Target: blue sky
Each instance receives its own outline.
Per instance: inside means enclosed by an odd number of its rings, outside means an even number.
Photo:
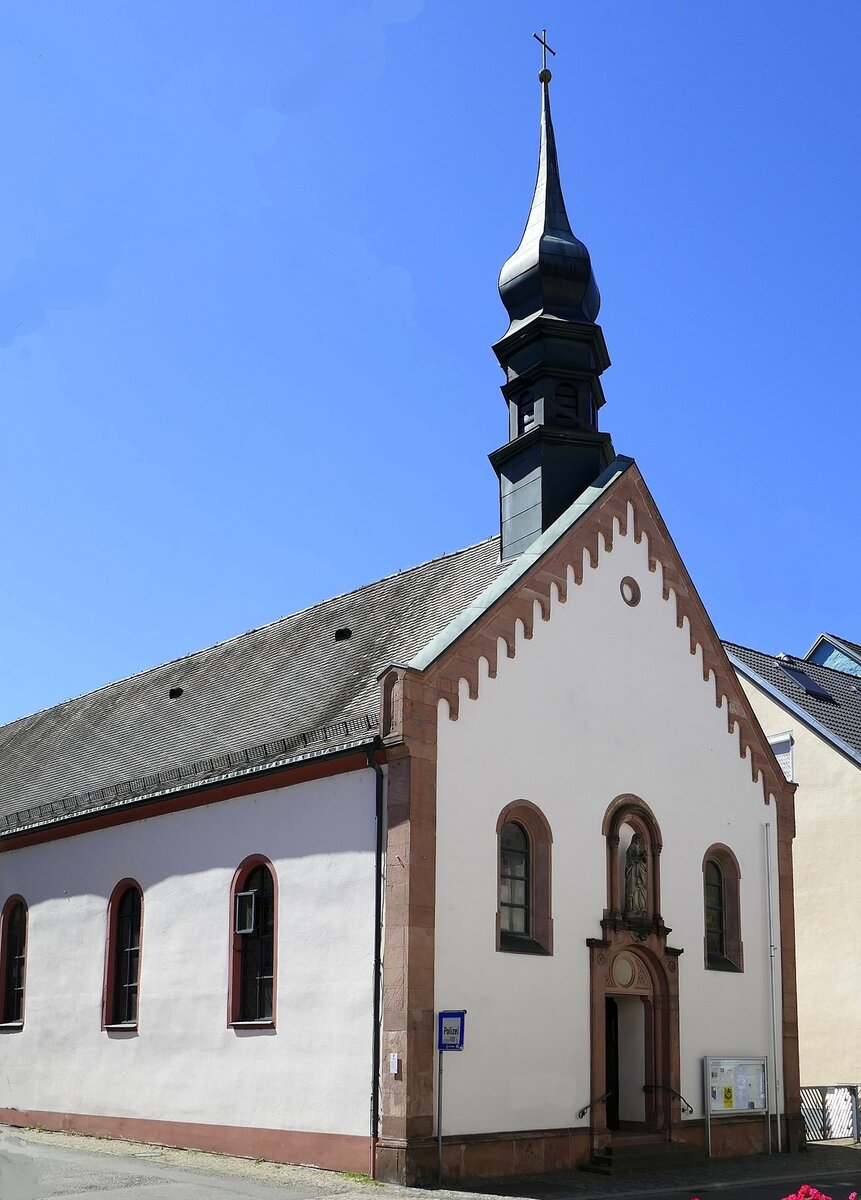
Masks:
[[[4,417],[0,457],[5,533],[0,605],[0,720],[12,719],[495,532],[497,483],[485,455],[506,439],[500,372],[490,347],[506,328],[495,276],[522,233],[536,168],[540,53],[530,34],[545,25],[556,51],[552,96],[562,178],[573,228],[589,247],[604,302],[600,317],[611,355],[603,420],[618,451],[635,456],[721,635],[765,650],[803,653],[822,628],[859,640],[858,491],[860,337],[859,5],[670,0],[486,0],[379,0],[122,2],[0,4],[0,164],[0,388]]]

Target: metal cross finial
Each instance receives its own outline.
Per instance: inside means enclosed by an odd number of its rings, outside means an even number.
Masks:
[[[547,71],[547,56],[548,50],[551,55],[556,56],[556,52],[546,43],[546,29],[543,29],[540,37],[537,33],[533,33],[532,37],[542,45],[543,57],[542,70]]]

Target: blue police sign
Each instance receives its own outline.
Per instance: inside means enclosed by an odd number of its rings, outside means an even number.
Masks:
[[[466,1010],[439,1011],[438,1018],[438,1043],[437,1047],[439,1051],[459,1051],[463,1049],[464,1041],[464,1022]]]

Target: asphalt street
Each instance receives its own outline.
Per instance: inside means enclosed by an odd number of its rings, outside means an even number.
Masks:
[[[130,1195],[145,1200],[259,1200],[276,1196],[289,1200],[319,1200],[336,1194],[343,1200],[365,1200],[368,1189],[344,1177],[322,1172],[278,1168],[271,1164],[261,1164],[214,1155],[190,1154],[141,1145],[99,1143],[98,1149],[86,1148],[90,1139],[26,1132],[8,1131],[0,1135],[0,1200],[71,1200],[79,1197],[98,1196],[100,1200],[126,1200]],[[69,1146],[81,1142],[81,1148]]]
[[[674,1200],[781,1200],[805,1182],[813,1184],[834,1200],[847,1200],[851,1191],[861,1191],[861,1151],[844,1146],[816,1147],[804,1155],[715,1161],[708,1167],[674,1176],[654,1174],[633,1179],[612,1179],[580,1173],[484,1182],[473,1190],[419,1190],[376,1184],[366,1178],[213,1155],[32,1130],[16,1130],[0,1127],[0,1200],[73,1200],[80,1197],[96,1197],[100,1200],[234,1200],[328,1200],[475,1200],[476,1195],[511,1197],[521,1200],[604,1200],[609,1196]]]
[[[851,1193],[857,1190],[861,1175],[853,1177],[846,1171],[831,1175],[799,1173],[798,1180],[731,1182],[712,1182],[699,1185],[691,1184],[680,1187],[650,1187],[645,1190],[600,1192],[602,1199],[614,1195],[630,1200],[713,1200],[780,1200],[796,1191],[801,1182],[811,1183],[832,1200],[846,1200]],[[510,1186],[507,1195],[517,1197],[532,1197],[536,1200],[587,1200],[583,1192],[571,1190],[561,1183],[523,1189],[513,1182]],[[588,1200],[597,1200],[599,1193],[588,1193]],[[628,1186],[636,1186],[636,1181],[627,1181]]]

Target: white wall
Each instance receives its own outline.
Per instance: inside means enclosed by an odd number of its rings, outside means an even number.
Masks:
[[[677,629],[675,599],[662,600],[660,571],[649,573],[646,544],[618,536],[577,588],[570,573],[567,604],[554,599],[550,622],[536,621],[532,641],[519,637],[514,660],[500,652],[497,679],[482,678],[477,700],[471,701],[462,682],[459,719],[451,722],[445,702],[439,713],[436,1006],[468,1009],[466,1050],[446,1061],[444,1133],[577,1126],[576,1110],[590,1100],[589,955],[585,939],[599,937],[606,892],[602,820],[609,803],[621,793],[636,793],[651,807],[662,829],[662,913],[672,931],[668,944],[684,949],[680,962],[682,1091],[702,1116],[702,1055],[770,1055],[771,1038],[762,823],[775,819],[738,748],[738,734],[728,734],[726,712],[716,708],[714,682],[703,682],[700,656],[691,656],[688,628]],[[503,806],[522,797],[540,806],[552,827],[554,952],[549,958],[495,952],[496,821]],[[730,845],[740,862],[744,974],[705,971],[702,858],[715,841]],[[624,575],[633,575],[643,591],[639,607],[627,608],[618,589]]]
[[[802,1086],[861,1083],[861,1008],[857,1002],[861,983],[861,951],[858,947],[858,913],[861,902],[861,875],[858,870],[858,849],[861,844],[861,769],[757,687],[742,677],[743,686],[765,731],[771,736],[790,731],[794,740],[794,773],[798,788],[796,795],[796,838],[793,846],[800,1071]]]
[[[374,885],[374,774],[363,770],[6,853],[0,857],[2,895],[19,891],[30,905],[24,1031],[0,1035],[0,1107],[367,1135],[370,1079]],[[279,951],[276,1031],[227,1029],[229,887],[239,862],[254,853],[265,854],[275,865],[279,886]],[[100,1027],[107,901],[116,883],[125,876],[136,878],[144,892],[138,1033],[106,1033]]]

